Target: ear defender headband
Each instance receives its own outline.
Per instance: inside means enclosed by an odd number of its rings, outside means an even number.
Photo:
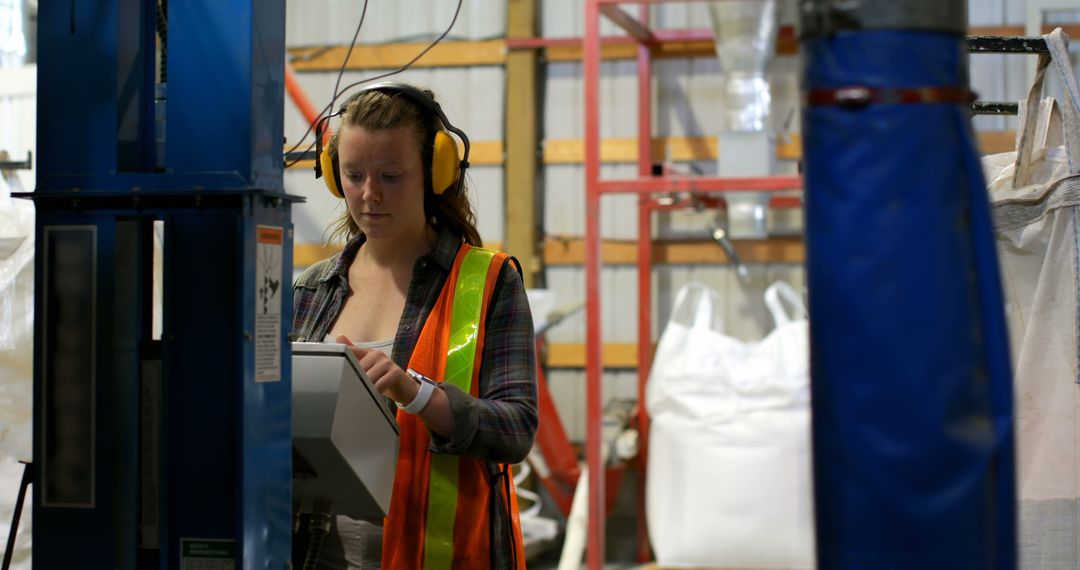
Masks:
[[[319,148],[315,169],[316,179],[327,173],[324,180],[330,192],[340,199],[343,195],[337,153],[332,153],[328,147],[322,148],[322,132],[324,124],[332,117],[343,115],[349,104],[365,93],[372,91],[376,91],[391,95],[402,95],[421,108],[431,113],[441,121],[443,128],[435,133],[432,152],[431,171],[432,190],[436,194],[440,194],[460,183],[469,164],[470,141],[465,133],[450,123],[441,108],[438,102],[418,89],[409,85],[400,83],[379,83],[364,88],[349,98],[337,112],[322,119],[316,126],[316,144]],[[459,157],[457,145],[447,131],[454,133],[463,142],[464,155]]]

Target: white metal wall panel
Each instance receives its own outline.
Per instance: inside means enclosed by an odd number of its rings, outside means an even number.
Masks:
[[[358,42],[368,44],[401,41],[422,41],[436,37],[451,24],[458,0],[372,0],[367,2],[367,9]],[[322,45],[347,43],[352,38],[365,4],[363,0],[288,0],[286,4],[286,41],[288,46]],[[502,37],[505,32],[506,6],[504,2],[492,2],[488,0],[464,0],[459,16],[447,39],[461,39],[476,40]]]
[[[650,25],[656,29],[674,29],[697,28],[709,25],[709,16],[707,4],[703,2],[661,4],[650,8]]]
[[[636,342],[637,318],[637,281],[636,266],[605,267],[601,280],[602,326],[602,332],[605,342]],[[585,275],[582,267],[559,266],[547,268],[548,289],[555,291],[558,307],[572,306],[585,301]],[[550,342],[573,343],[585,343],[585,327],[584,310],[569,317],[548,332]]]
[[[544,134],[547,139],[584,139],[583,83],[580,63],[555,63],[548,66],[548,76],[545,83]],[[579,164],[561,165],[544,166],[544,196],[545,234],[559,236],[583,236],[585,228],[584,207],[584,166]],[[637,86],[635,62],[630,61],[616,61],[602,63],[600,87],[601,110],[600,129],[602,138],[635,138],[637,134]],[[635,239],[637,234],[636,197],[627,195],[617,195],[601,198],[601,233],[607,239]],[[636,177],[637,169],[635,164],[604,164],[600,170],[604,179]]]
[[[584,442],[586,433],[586,416],[585,412],[586,400],[586,376],[584,371],[559,370],[551,372],[547,378],[549,390],[569,439],[575,442]],[[637,400],[637,372],[632,370],[607,371],[603,376],[602,389],[605,404],[615,400]]]
[[[746,340],[760,339],[773,327],[762,299],[765,289],[776,280],[783,279],[798,289],[805,285],[802,265],[776,263],[771,264],[749,264],[750,277],[746,283],[739,280],[733,268],[726,266],[663,265],[654,267],[652,299],[654,339],[658,337],[671,311],[671,304],[678,289],[690,281],[701,282],[720,291],[724,298],[720,311],[728,334]],[[602,332],[605,342],[625,343],[637,341],[637,266],[605,267],[601,280]],[[549,267],[547,271],[548,287],[555,292],[560,307],[572,306],[585,300],[585,281],[582,267]],[[548,338],[551,342],[570,343],[585,343],[585,327],[584,312],[578,312],[549,331]]]
[[[0,68],[0,135],[0,150],[8,152],[11,160],[25,160],[28,151],[36,152],[36,64],[12,68]],[[25,191],[33,190],[35,185],[34,170],[20,170],[15,173]]]
[[[545,37],[577,37],[583,35],[584,3],[580,0],[559,0],[551,2],[541,2],[541,34]],[[650,12],[650,26],[654,29],[674,29],[697,28],[708,25],[709,17],[706,2],[671,2],[652,6]],[[797,5],[795,0],[779,0],[780,22],[794,22],[797,15]],[[600,35],[623,35],[623,30],[604,17],[600,17]],[[622,9],[635,18],[639,18],[638,6],[629,2],[619,5]]]
[[[538,1],[538,8],[540,12],[540,35],[544,37],[556,38],[563,37],[579,37],[583,35],[584,9],[584,2],[579,0]],[[612,35],[619,35],[623,33],[621,29],[606,18],[600,17],[600,32],[601,36]],[[632,4],[623,4],[622,8],[634,14],[638,13]]]
[[[974,13],[975,8],[969,4],[969,16],[990,17],[989,14],[997,14],[999,18],[1004,17],[1004,22],[1008,25],[1024,25],[1026,16],[1026,10],[1027,2],[1024,0],[1002,0],[1000,7],[991,5],[984,7],[980,5],[977,9],[981,12],[985,9],[986,13]]]
[[[1080,1],[1076,1],[1074,10],[1045,10],[1043,17],[1044,24],[1053,25],[1073,25],[1080,24]],[[1080,75],[1080,37],[1072,37],[1069,49],[1073,64],[1074,72]],[[1064,96],[1063,87],[1056,73],[1049,75],[1047,86],[1049,93],[1061,101]],[[1029,58],[1029,65],[1034,68],[1034,58]],[[1022,95],[1026,97],[1026,86]]]
[[[1004,101],[1010,99],[1007,92],[1007,74],[1002,72],[1005,68],[1007,55],[978,54],[969,57],[970,78],[971,86],[981,99],[992,101]],[[987,26],[999,26],[1004,24],[1005,0],[969,0],[969,25],[978,27]],[[1001,130],[1006,128],[1006,117],[978,116],[972,121],[976,130]]]
[[[706,58],[659,60],[653,65],[656,78],[655,99],[658,105],[654,123],[655,134],[663,136],[684,137],[719,133],[722,125],[722,111],[723,77],[718,59]]]
[[[707,2],[682,2],[652,5],[650,11],[651,27],[655,29],[677,29],[698,28],[709,25],[710,17]],[[796,24],[798,17],[798,5],[796,0],[777,0],[777,20],[780,26]]]
[[[654,91],[655,105],[654,134],[660,136],[704,136],[718,134],[722,128],[724,75],[718,60],[709,58],[690,58],[686,59],[661,59],[654,63]],[[767,75],[771,85],[772,106],[770,111],[773,130],[800,133],[799,115],[800,97],[798,80],[799,58],[794,56],[778,56],[772,61]]]
[[[585,232],[584,191],[584,167],[576,164],[544,166],[544,198],[545,234],[552,237],[583,237]],[[637,198],[631,195],[608,195],[601,198],[600,233],[606,239],[637,239]],[[636,164],[604,164],[601,169],[601,176],[606,179],[622,179],[636,176]]]
[[[546,105],[543,110],[545,137],[550,139],[584,138],[584,83],[582,77],[582,64],[575,62],[558,62],[547,65],[547,76],[544,84]],[[637,82],[635,62],[627,60],[602,62],[600,85],[600,129],[602,138],[619,137],[635,137],[637,133]]]
[[[601,277],[602,331],[605,342],[635,342],[637,327],[637,280],[636,267],[630,266],[606,267]],[[584,441],[586,429],[585,402],[585,370],[554,369],[549,371],[547,378],[550,391],[569,438],[574,441]],[[556,292],[558,307],[570,307],[585,300],[584,270],[579,267],[552,267],[547,270],[548,288]],[[637,388],[637,372],[633,370],[606,370],[603,375],[602,391],[605,404],[613,400],[636,400]],[[584,311],[579,311],[548,331],[548,342],[569,343],[585,343]]]

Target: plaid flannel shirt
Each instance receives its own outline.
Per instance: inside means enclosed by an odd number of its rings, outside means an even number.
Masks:
[[[502,269],[488,310],[479,379],[479,399],[450,384],[439,384],[448,397],[454,421],[454,431],[448,439],[431,431],[431,452],[474,456],[488,461],[494,484],[499,483],[496,464],[522,462],[531,449],[538,424],[534,339],[532,319],[523,283],[515,267],[508,263]],[[292,336],[295,341],[321,342],[339,317],[349,293],[348,268],[365,239],[358,234],[339,254],[310,266],[294,284]],[[444,228],[429,253],[417,259],[393,346],[392,359],[402,370],[406,368],[426,319],[437,301],[462,241]],[[511,567],[511,548],[507,531],[507,508],[500,504],[493,504],[492,546],[495,568]]]

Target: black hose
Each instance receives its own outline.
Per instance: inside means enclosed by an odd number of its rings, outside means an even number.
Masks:
[[[31,481],[31,464],[26,462],[20,486],[19,493],[14,510],[12,523],[8,538],[6,550],[3,557],[2,570],[9,570],[15,546],[17,533],[19,526],[26,491]]]
[[[330,527],[330,515],[327,513],[311,513],[309,525],[310,539],[304,562],[303,570],[317,570],[321,548],[325,537],[329,533]]]

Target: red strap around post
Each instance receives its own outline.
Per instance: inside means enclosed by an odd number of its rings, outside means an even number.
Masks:
[[[939,103],[962,104],[970,104],[976,100],[975,94],[968,87],[928,87],[906,88],[881,88],[862,86],[849,86],[832,89],[812,89],[804,95],[805,103],[809,106],[837,106],[847,108],[860,108],[870,105],[893,104],[934,104]]]

